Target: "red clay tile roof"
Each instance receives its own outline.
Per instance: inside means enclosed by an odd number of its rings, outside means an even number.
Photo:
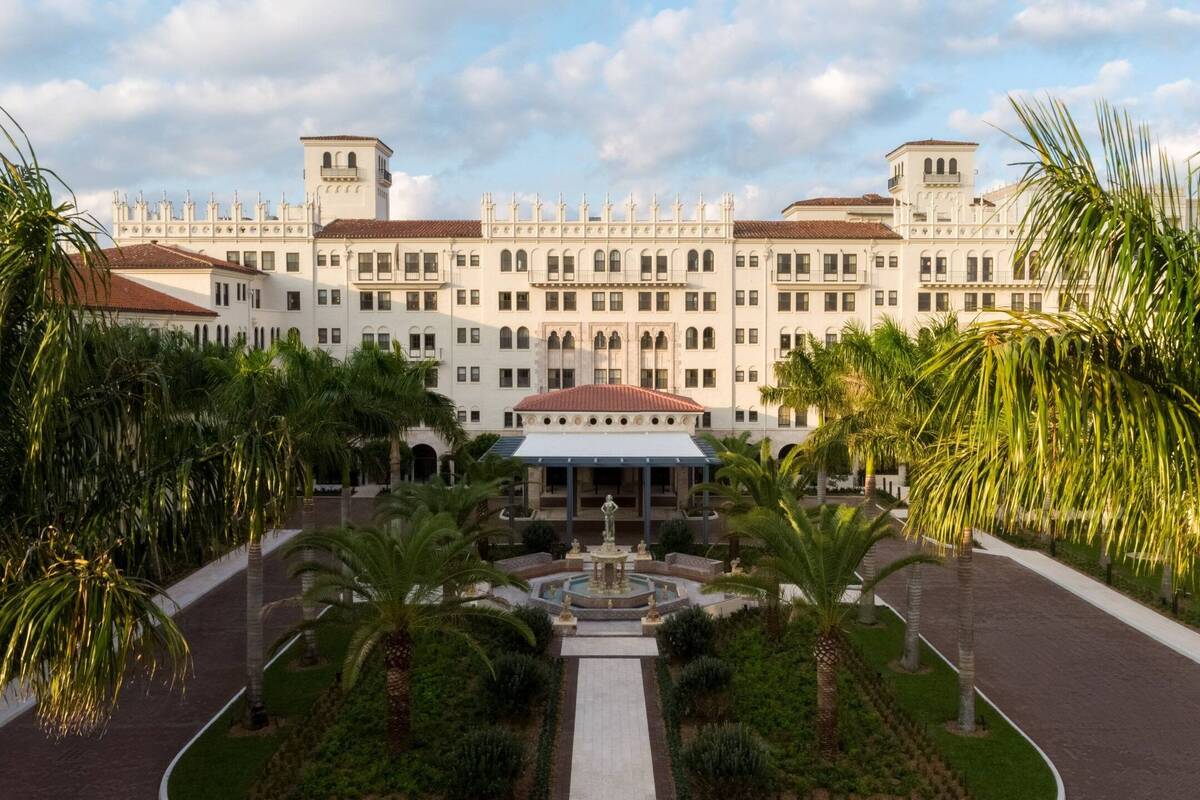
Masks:
[[[880,223],[831,220],[772,221],[754,220],[744,220],[734,222],[734,237],[750,239],[804,239],[809,240],[832,239],[900,239],[901,237],[890,228]]]
[[[784,212],[794,206],[860,206],[864,205],[875,206],[893,206],[893,199],[874,193],[868,193],[860,196],[841,196],[819,197],[795,201],[785,208]]]
[[[326,225],[316,234],[316,238],[377,239],[403,238],[420,239],[447,238],[463,239],[470,238],[481,238],[481,223],[477,220],[386,220],[364,219],[336,219]]]
[[[513,408],[518,412],[653,412],[702,413],[705,407],[688,398],[664,392],[627,385],[591,384],[565,389],[546,392],[526,397]]]
[[[217,268],[249,275],[260,275],[260,271],[206,255],[171,246],[155,243],[150,243],[108,248],[103,250],[109,269]]]
[[[212,317],[218,316],[216,312],[203,308],[114,273],[109,273],[107,287],[99,270],[76,275],[75,282],[80,304],[87,308],[108,311]]]
[[[895,148],[886,155],[889,156],[904,147],[911,146],[978,146],[977,142],[934,139],[924,139],[922,140],[914,140],[905,142]]]

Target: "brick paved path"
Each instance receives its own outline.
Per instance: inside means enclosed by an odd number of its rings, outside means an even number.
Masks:
[[[976,657],[978,686],[1045,751],[1060,772],[1070,800],[1181,800],[1200,796],[1200,666],[1009,559],[975,551]],[[922,632],[947,658],[956,659],[956,580],[952,565],[925,569]],[[885,582],[878,594],[901,613],[905,610],[904,571]],[[885,553],[899,555],[904,545],[888,542],[880,546]]]
[[[162,774],[178,750],[213,716],[244,683],[245,591],[244,572],[240,572],[179,614],[178,621],[192,648],[194,673],[183,692],[142,684],[124,688],[120,706],[103,735],[86,738],[47,739],[36,727],[33,712],[27,712],[0,729],[0,797],[10,800],[85,798],[92,800],[149,800],[156,797]],[[264,560],[264,602],[296,594],[280,555],[276,552]],[[270,644],[298,619],[297,610],[273,612],[266,621],[264,641]],[[336,497],[317,500],[318,525],[336,523],[339,513]],[[353,516],[357,521],[369,517],[372,501],[353,501]]]

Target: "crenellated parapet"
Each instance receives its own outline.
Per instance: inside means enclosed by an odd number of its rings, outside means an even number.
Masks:
[[[731,240],[734,236],[734,200],[732,194],[723,194],[718,204],[706,203],[702,196],[688,214],[678,197],[665,209],[653,195],[647,212],[639,214],[639,207],[632,193],[618,209],[608,196],[598,210],[592,208],[585,195],[572,215],[561,195],[549,210],[537,194],[531,203],[522,206],[514,195],[502,211],[489,192],[481,197],[480,218],[483,238],[498,240],[551,240],[581,239],[618,241],[685,240]]]
[[[114,191],[112,233],[117,242],[131,242],[147,240],[168,240],[184,242],[197,239],[218,239],[230,241],[272,239],[310,239],[316,231],[319,208],[310,200],[297,204],[289,203],[284,196],[274,208],[259,196],[253,203],[243,203],[235,191],[231,204],[223,205],[212,194],[203,206],[193,201],[190,192],[179,206],[165,196],[153,204],[140,195],[131,202]]]

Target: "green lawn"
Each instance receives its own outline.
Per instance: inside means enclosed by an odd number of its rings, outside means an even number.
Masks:
[[[853,625],[849,635],[860,649],[869,664],[885,676],[902,708],[917,722],[924,723],[946,762],[962,775],[975,800],[1054,800],[1058,792],[1052,772],[1032,745],[987,703],[979,699],[977,709],[986,721],[989,735],[979,738],[959,737],[945,730],[944,723],[957,717],[957,673],[923,643],[923,663],[931,667],[929,673],[912,675],[894,672],[888,665],[902,652],[903,622],[889,610],[881,608],[881,625],[872,629]]]
[[[276,734],[260,736],[229,736],[230,725],[240,719],[244,706],[240,699],[194,743],[175,766],[169,784],[170,800],[204,800],[208,798],[244,798],[266,763],[291,729],[285,724]],[[283,654],[266,672],[264,683],[265,701],[270,714],[295,722],[302,720],[317,696],[332,683],[340,668],[349,633],[348,628],[324,626],[318,630],[319,647],[326,662],[320,666],[304,670],[289,669],[289,663],[297,653],[295,646]]]

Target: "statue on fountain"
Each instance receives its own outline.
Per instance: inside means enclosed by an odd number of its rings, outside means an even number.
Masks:
[[[626,571],[626,554],[618,549],[615,543],[615,525],[614,516],[619,507],[609,494],[600,509],[604,516],[604,532],[601,546],[591,552],[592,574],[589,584],[590,591],[600,594],[615,594],[628,591],[629,583]]]
[[[603,536],[602,549],[610,550],[615,548],[615,529],[614,516],[618,508],[611,494],[606,496],[606,501],[601,507],[601,511],[604,517],[604,531]]]

